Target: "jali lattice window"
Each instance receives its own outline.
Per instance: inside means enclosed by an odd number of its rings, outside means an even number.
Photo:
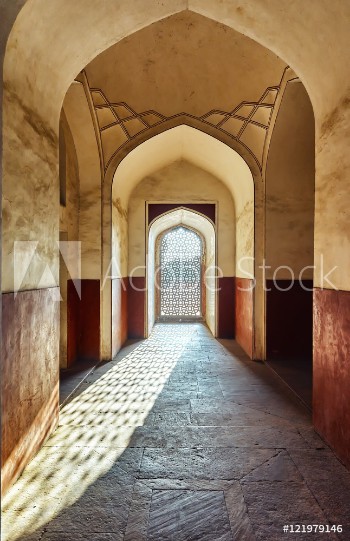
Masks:
[[[166,233],[161,240],[160,249],[160,317],[178,317],[185,316],[190,317],[201,316],[201,283],[202,241],[199,235],[189,229],[180,226],[173,229]]]

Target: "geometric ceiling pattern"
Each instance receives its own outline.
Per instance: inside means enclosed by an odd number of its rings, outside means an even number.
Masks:
[[[166,116],[155,110],[149,110],[141,112],[137,112],[125,102],[111,103],[102,90],[97,88],[90,88],[91,98],[99,128],[104,168],[106,170],[113,157],[131,140],[140,134],[171,119],[181,116],[187,116],[219,130],[245,145],[252,153],[261,168],[263,149],[274,106],[279,90],[279,85],[267,88],[257,102],[242,102],[230,111],[224,111],[217,109],[213,109],[199,117],[183,112],[170,116]]]

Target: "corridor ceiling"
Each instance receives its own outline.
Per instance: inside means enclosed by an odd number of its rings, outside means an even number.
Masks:
[[[286,64],[273,53],[247,37],[219,23],[187,10],[157,22],[129,36],[100,54],[84,69],[84,79],[90,91],[101,139],[104,167],[108,167],[111,159],[123,145],[138,134],[154,131],[154,127],[184,114],[190,120],[214,127],[236,139],[249,148],[257,161],[261,164],[266,133],[270,122],[280,83]]]

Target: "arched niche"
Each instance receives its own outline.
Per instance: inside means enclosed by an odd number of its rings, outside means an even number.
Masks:
[[[262,199],[262,184],[258,173],[253,177],[251,169],[239,153],[207,133],[187,125],[180,125],[154,136],[130,151],[119,163],[112,176],[111,170],[106,177],[104,185],[103,217],[104,229],[103,248],[104,260],[103,267],[105,276],[109,273],[111,257],[118,268],[116,277],[120,279],[127,276],[127,265],[126,245],[128,234],[127,222],[129,197],[133,190],[142,179],[170,163],[183,159],[212,174],[224,184],[231,194],[234,201],[236,234],[233,240],[236,248],[236,259],[234,276],[244,279],[254,280],[255,270],[254,266],[261,263],[263,242],[257,242],[257,237],[263,238],[263,220],[262,205],[256,205],[256,214],[254,218],[254,202]],[[260,313],[263,303],[262,283],[258,283],[251,297],[246,301],[251,304],[250,313],[258,320],[258,313],[260,327],[255,334],[256,345],[249,346],[250,355],[254,350],[254,356],[261,357],[260,344],[263,344],[263,318]],[[103,320],[105,328],[103,334],[104,349],[106,357],[110,356],[110,336],[111,320],[109,315],[111,303],[111,290],[106,282],[103,292]],[[114,211],[118,212],[119,229],[113,232],[114,240],[118,239],[119,248],[124,246],[123,253],[114,259],[111,242],[112,216]],[[258,246],[259,253],[255,253],[255,246]],[[255,326],[250,322],[250,329]],[[252,304],[256,305],[255,311]]]
[[[217,322],[216,275],[216,264],[217,260],[216,245],[216,233],[214,224],[208,218],[197,212],[191,211],[185,208],[180,208],[176,210],[168,212],[155,219],[148,228],[147,257],[147,298],[146,302],[147,326],[147,336],[150,334],[157,316],[155,307],[157,290],[156,287],[156,261],[157,257],[156,248],[157,242],[164,233],[173,229],[181,225],[190,229],[200,235],[203,240],[204,248],[203,287],[205,287],[205,320],[213,335],[216,336]]]

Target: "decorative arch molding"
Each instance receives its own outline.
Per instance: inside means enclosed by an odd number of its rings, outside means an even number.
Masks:
[[[159,215],[153,220],[148,225],[149,230],[157,224],[160,228],[157,232],[158,236],[168,229],[171,229],[177,225],[182,224],[193,229],[198,233],[205,235],[202,230],[206,226],[215,229],[216,225],[207,215],[197,210],[189,208],[185,205],[179,205],[174,209],[170,209]],[[175,217],[175,221],[170,225],[164,225],[160,224],[171,217]],[[198,220],[193,226],[193,219],[197,218]],[[192,216],[192,221],[188,218]]]
[[[288,66],[284,69],[279,85],[267,87],[257,101],[242,101],[228,112],[214,108],[198,117],[183,111],[171,116],[167,116],[156,110],[137,112],[125,101],[115,103],[110,101],[101,88],[90,87],[85,70],[80,73],[76,80],[85,84],[93,111],[93,120],[98,129],[99,145],[102,150],[102,158],[104,171],[106,171],[120,150],[138,136],[149,133],[160,133],[159,128],[162,124],[178,125],[178,118],[181,123],[203,125],[205,132],[208,128],[214,131],[216,138],[224,137],[239,142],[251,155],[261,171],[266,138],[277,99],[284,79],[291,70]]]
[[[169,209],[161,213],[149,222],[148,226],[150,227],[158,220],[162,218],[172,212],[179,211],[185,211],[190,212],[199,216],[205,219],[206,219],[215,229],[216,225],[215,221],[210,218],[207,213],[203,212],[193,207],[198,206],[195,204],[191,206],[190,205],[182,204],[181,203],[177,204],[175,202],[176,207],[172,209]]]
[[[209,124],[205,125],[193,117],[185,115],[179,115],[163,122],[147,132],[142,132],[126,143],[113,158],[110,162],[105,173],[104,182],[108,184],[112,184],[114,175],[116,170],[120,164],[135,148],[153,138],[179,126],[187,126],[195,129],[223,143],[242,157],[247,164],[252,174],[254,179],[261,177],[261,171],[258,162],[248,148],[243,143],[232,138],[223,132],[220,132],[214,127]]]

